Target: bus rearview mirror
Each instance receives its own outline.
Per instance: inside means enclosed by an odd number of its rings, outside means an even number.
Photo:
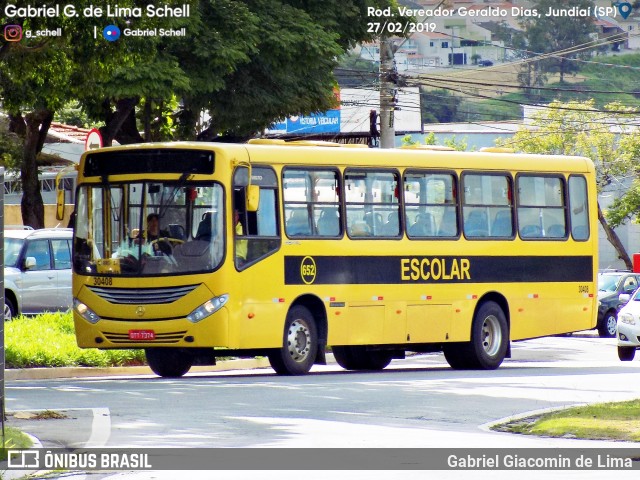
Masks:
[[[65,204],[65,191],[62,189],[58,189],[56,192],[56,218],[59,222],[64,219]]]
[[[260,190],[258,185],[249,185],[246,190],[246,210],[249,212],[256,212],[259,207],[260,194]]]

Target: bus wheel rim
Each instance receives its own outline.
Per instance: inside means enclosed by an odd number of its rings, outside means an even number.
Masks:
[[[491,356],[495,356],[498,352],[500,348],[502,338],[500,324],[496,316],[492,315],[488,315],[484,320],[482,328],[482,346],[487,355]]]
[[[311,335],[309,329],[305,323],[299,320],[295,320],[289,328],[287,339],[289,353],[292,359],[297,362],[301,362],[305,360],[309,353],[311,345]]]

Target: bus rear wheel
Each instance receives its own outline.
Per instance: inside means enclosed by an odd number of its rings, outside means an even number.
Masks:
[[[193,364],[193,357],[182,349],[176,348],[146,348],[145,355],[149,366],[156,375],[167,378],[179,378],[186,374],[190,369]]]
[[[481,369],[488,370],[498,368],[504,359],[507,351],[509,339],[507,321],[504,313],[499,305],[492,301],[488,301],[479,306],[473,321],[470,342],[445,344],[443,350],[446,360],[453,369]]]
[[[308,373],[315,360],[318,348],[318,337],[314,318],[306,307],[299,305],[290,309],[285,322],[283,341],[283,346],[270,352],[267,357],[273,369],[280,375],[302,375]]]
[[[343,368],[349,370],[381,370],[388,366],[392,359],[392,356],[390,352],[371,350],[368,351],[365,346],[335,346],[331,348],[336,362]]]

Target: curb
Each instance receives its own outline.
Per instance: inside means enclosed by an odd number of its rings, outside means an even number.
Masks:
[[[62,378],[79,378],[113,376],[134,376],[143,375],[156,376],[148,366],[134,366],[130,367],[66,367],[44,368],[16,369],[5,369],[5,381],[53,379]],[[267,358],[256,358],[254,359],[240,359],[228,360],[219,362],[215,365],[205,366],[196,366],[192,367],[187,375],[197,373],[208,373],[238,370],[244,370],[271,367]]]

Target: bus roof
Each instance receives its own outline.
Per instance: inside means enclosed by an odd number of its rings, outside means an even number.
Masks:
[[[502,151],[469,152],[416,149],[341,148],[332,143],[325,146],[318,142],[303,142],[293,145],[251,143],[252,144],[236,144],[197,142],[164,142],[119,146],[85,152],[83,159],[88,154],[101,152],[146,149],[185,149],[212,150],[218,155],[229,158],[248,156],[252,163],[266,163],[272,165],[283,165],[356,166],[400,168],[408,167],[413,168],[427,167],[448,170],[465,169],[513,171],[564,172],[593,173],[595,169],[592,161],[586,157],[514,153]]]

